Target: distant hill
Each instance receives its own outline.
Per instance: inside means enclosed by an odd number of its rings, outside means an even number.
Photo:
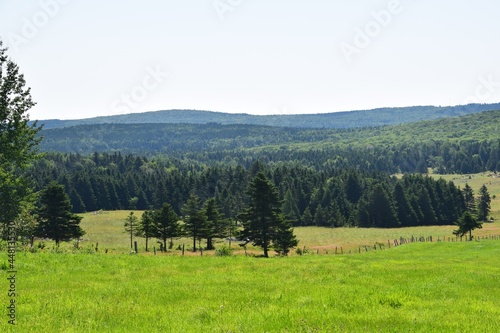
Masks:
[[[500,110],[500,103],[495,104],[473,104],[458,106],[441,107],[429,106],[421,106],[390,108],[318,114],[286,115],[264,115],[236,114],[207,111],[187,110],[170,110],[99,117],[75,120],[42,120],[38,122],[44,124],[44,129],[51,129],[82,125],[111,124],[204,124],[214,123],[225,125],[241,124],[299,128],[338,128],[343,129],[348,128],[369,127],[410,123],[419,121],[462,116],[487,111]]]
[[[105,124],[83,125],[61,128],[43,129],[41,133],[44,137],[40,147],[42,151],[63,152],[75,152],[86,154],[96,151],[103,152],[119,151],[144,155],[154,155],[160,153],[203,153],[247,149],[264,148],[274,150],[284,147],[308,150],[322,149],[334,146],[343,147],[391,146],[405,144],[412,145],[438,141],[450,143],[468,141],[500,140],[500,111],[490,111],[458,117],[425,121],[408,124],[350,129],[314,129],[238,124],[223,125],[214,123],[204,124]]]

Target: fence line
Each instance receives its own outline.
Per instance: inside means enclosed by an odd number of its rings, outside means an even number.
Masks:
[[[366,252],[374,250],[380,250],[389,249],[392,247],[397,247],[403,245],[412,243],[435,242],[476,242],[488,240],[500,240],[500,235],[487,235],[483,236],[474,236],[471,241],[468,236],[457,237],[459,236],[452,237],[442,236],[435,237],[431,236],[426,237],[422,236],[417,237],[413,236],[410,238],[399,237],[398,239],[388,240],[387,243],[376,242],[373,246],[367,245],[359,245],[357,248],[344,251],[343,247],[335,247],[335,251],[333,252],[335,255],[339,255]],[[316,249],[316,254],[320,254],[320,249]],[[304,247],[303,253],[309,252]],[[326,249],[325,254],[330,253]]]

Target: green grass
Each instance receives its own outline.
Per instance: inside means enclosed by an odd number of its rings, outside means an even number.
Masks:
[[[341,256],[312,255],[265,259],[240,256],[228,257],[200,257],[35,253],[19,253],[17,257],[18,274],[17,323],[16,332],[491,332],[500,331],[500,289],[498,285],[500,270],[500,241],[449,243],[413,243],[388,250]],[[5,317],[0,323],[0,331],[6,333],[9,329]],[[1,292],[0,304],[7,304],[7,294]],[[0,276],[4,282],[7,274],[3,269]]]

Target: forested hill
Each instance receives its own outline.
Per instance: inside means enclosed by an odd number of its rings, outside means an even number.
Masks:
[[[284,146],[303,150],[337,147],[347,147],[352,148],[409,144],[443,141],[450,142],[473,141],[500,139],[500,111],[491,111],[459,117],[426,121],[411,124],[352,129],[303,129],[249,125],[191,124],[111,124],[83,125],[66,128],[42,130],[43,139],[40,150],[45,151],[88,154],[94,152],[109,152],[116,151],[146,155],[155,155],[159,153],[193,153],[249,149],[280,149]]]
[[[500,110],[500,103],[495,104],[474,104],[446,107],[420,106],[391,108],[318,114],[286,115],[268,115],[262,116],[246,114],[237,114],[206,111],[188,110],[172,110],[138,113],[73,120],[41,120],[45,129],[59,128],[80,125],[111,124],[136,124],[151,123],[160,124],[164,123],[203,124],[213,123],[224,124],[241,124],[286,127],[311,128],[347,128],[368,127],[416,122],[418,121],[460,116],[494,110]]]

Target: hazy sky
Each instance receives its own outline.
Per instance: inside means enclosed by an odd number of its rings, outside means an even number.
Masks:
[[[8,54],[21,67],[37,105],[31,112],[31,119],[68,119],[168,109],[196,109],[237,113],[268,114],[318,113],[392,106],[433,105],[453,105],[474,102],[500,102],[500,2],[496,0],[225,0],[100,0],[0,0],[0,38],[9,49]]]

